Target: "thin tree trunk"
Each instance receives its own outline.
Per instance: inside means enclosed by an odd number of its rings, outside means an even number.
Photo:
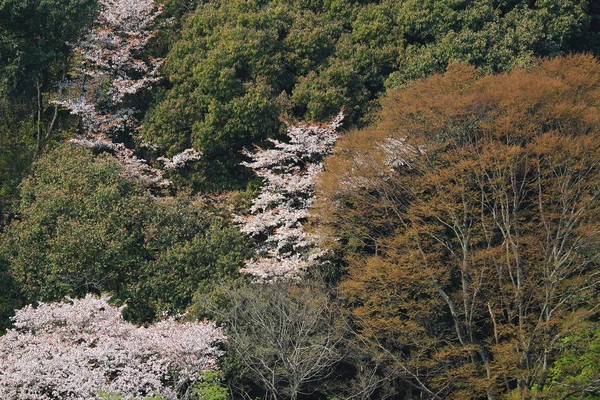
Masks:
[[[36,150],[34,154],[34,159],[36,159],[39,155],[43,146],[42,127],[41,128],[42,120],[42,113],[43,101],[41,89],[41,81],[39,75],[36,79],[37,101],[37,145]]]

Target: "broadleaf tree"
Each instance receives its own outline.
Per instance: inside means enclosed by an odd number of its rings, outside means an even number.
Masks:
[[[203,152],[206,157],[195,166],[194,185],[198,188],[242,188],[252,176],[239,167],[241,149],[266,139],[279,137],[286,129],[276,118],[281,114],[311,122],[329,120],[344,106],[346,113],[346,127],[364,126],[377,108],[380,95],[388,88],[403,85],[432,73],[444,71],[450,62],[464,61],[478,67],[485,73],[499,72],[530,64],[534,56],[554,56],[577,49],[598,52],[598,7],[583,0],[547,1],[513,0],[445,0],[429,1],[417,0],[349,1],[213,0],[200,3],[184,24],[180,37],[171,47],[164,71],[168,80],[158,93],[155,104],[145,116],[141,134],[170,156],[191,146]]]
[[[553,384],[553,390],[564,384],[576,387],[572,373],[565,370],[562,383],[550,378],[552,364],[565,361],[563,340],[577,335],[582,325],[596,321],[600,308],[597,295],[600,288],[598,250],[600,234],[599,215],[600,161],[598,103],[600,96],[600,64],[592,57],[581,55],[538,62],[530,71],[516,70],[509,74],[481,77],[475,69],[462,63],[405,90],[390,93],[377,126],[347,135],[340,143],[335,156],[329,159],[318,192],[323,200],[318,213],[338,237],[337,249],[347,262],[347,277],[341,286],[362,336],[393,354],[392,361],[405,368],[404,381],[427,398],[497,398],[505,395],[528,399]]]
[[[115,301],[127,302],[128,307],[124,312],[127,319],[137,322],[151,322],[164,311],[179,313],[185,311],[196,291],[216,279],[235,276],[244,259],[252,254],[248,243],[231,222],[229,215],[213,202],[180,194],[173,197],[156,197],[149,192],[143,183],[129,179],[127,171],[106,153],[94,155],[91,150],[67,143],[45,153],[33,166],[32,173],[21,185],[21,196],[14,219],[0,236],[0,271],[4,271],[24,298],[26,304],[42,301],[57,301],[65,296],[80,297],[89,292],[112,294]],[[6,300],[20,300],[8,290]]]

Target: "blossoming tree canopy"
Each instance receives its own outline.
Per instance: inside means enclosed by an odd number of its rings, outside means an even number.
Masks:
[[[38,307],[27,306],[17,311],[13,318],[14,328],[0,339],[0,398],[20,400],[73,399],[89,399],[98,398],[99,393],[114,393],[128,399],[159,395],[171,400],[187,388],[189,383],[200,379],[204,372],[217,369],[216,359],[224,353],[218,348],[226,339],[222,330],[210,322],[180,323],[171,318],[147,327],[138,327],[124,320],[121,313],[122,309],[111,306],[106,296],[99,298],[89,295],[82,299],[66,298],[67,302],[51,303],[40,303]]]
[[[344,115],[342,111],[327,125],[312,125],[302,124],[294,126],[289,125],[287,132],[289,143],[271,140],[274,146],[270,149],[259,148],[256,153],[244,153],[253,160],[242,164],[254,170],[256,174],[265,180],[260,193],[254,201],[250,210],[251,215],[236,218],[242,232],[261,241],[257,251],[257,259],[248,261],[242,271],[255,276],[260,280],[271,280],[297,278],[300,274],[320,259],[323,254],[317,248],[318,238],[304,229],[303,224],[309,216],[309,210],[315,199],[315,179],[323,168],[322,159],[332,153],[334,145],[339,136],[337,130],[341,125]]]
[[[155,4],[153,0],[99,0],[100,12],[96,20],[96,26],[72,47],[81,60],[81,65],[74,80],[65,83],[65,92],[56,103],[70,110],[72,114],[79,116],[84,128],[93,133],[100,133],[113,136],[121,132],[136,128],[135,109],[128,107],[124,100],[129,95],[133,95],[148,87],[158,79],[158,70],[165,60],[153,58],[141,59],[140,54],[151,38],[157,33],[153,28],[156,18],[161,14],[161,7]]]
[[[139,122],[136,117],[137,110],[130,106],[129,98],[144,89],[149,89],[151,85],[159,79],[159,69],[165,60],[151,57],[144,59],[141,54],[151,38],[157,33],[154,27],[156,18],[161,14],[161,5],[155,4],[154,0],[100,0],[100,12],[95,22],[97,26],[74,45],[73,50],[82,61],[77,75],[73,80],[63,83],[64,92],[55,103],[68,109],[80,118],[84,136],[70,140],[74,144],[89,147],[96,150],[112,152],[123,168],[128,178],[138,179],[148,185],[167,186],[170,182],[163,177],[163,171],[152,167],[143,159],[139,158],[122,143],[113,143],[114,139],[123,140],[123,135],[135,133]],[[165,165],[165,170],[183,167],[187,161],[197,161],[201,154],[191,148],[176,155],[173,159],[159,158]],[[147,147],[153,146],[141,143]]]

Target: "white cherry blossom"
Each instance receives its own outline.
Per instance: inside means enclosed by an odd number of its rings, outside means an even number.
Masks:
[[[66,298],[66,302],[40,304],[36,307],[29,306],[17,311],[13,318],[14,328],[0,338],[0,398],[16,400],[72,400],[97,399],[100,392],[116,393],[127,399],[158,395],[173,400],[192,382],[199,380],[204,372],[217,369],[216,361],[223,353],[218,346],[226,340],[222,330],[209,321],[180,323],[171,318],[147,327],[138,327],[124,320],[121,313],[122,309],[111,306],[106,296],[98,298],[88,294],[83,300]]]
[[[316,178],[323,168],[322,159],[331,153],[338,137],[337,130],[341,125],[344,113],[340,112],[329,124],[288,126],[287,134],[290,140],[286,143],[272,139],[273,149],[259,149],[254,153],[244,152],[253,161],[242,164],[253,169],[263,180],[261,192],[253,202],[248,216],[236,216],[235,220],[239,225],[242,232],[260,241],[257,251],[257,258],[249,261],[241,271],[253,275],[260,281],[268,281],[299,278],[306,269],[315,264],[324,254],[318,248],[318,237],[306,231],[303,225],[310,215],[309,210],[315,199],[315,190]]]

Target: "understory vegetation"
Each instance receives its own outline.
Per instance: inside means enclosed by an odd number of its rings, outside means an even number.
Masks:
[[[10,399],[213,399],[565,399],[600,399],[600,4],[590,0],[372,0],[60,0],[2,0],[0,10],[0,397]]]

